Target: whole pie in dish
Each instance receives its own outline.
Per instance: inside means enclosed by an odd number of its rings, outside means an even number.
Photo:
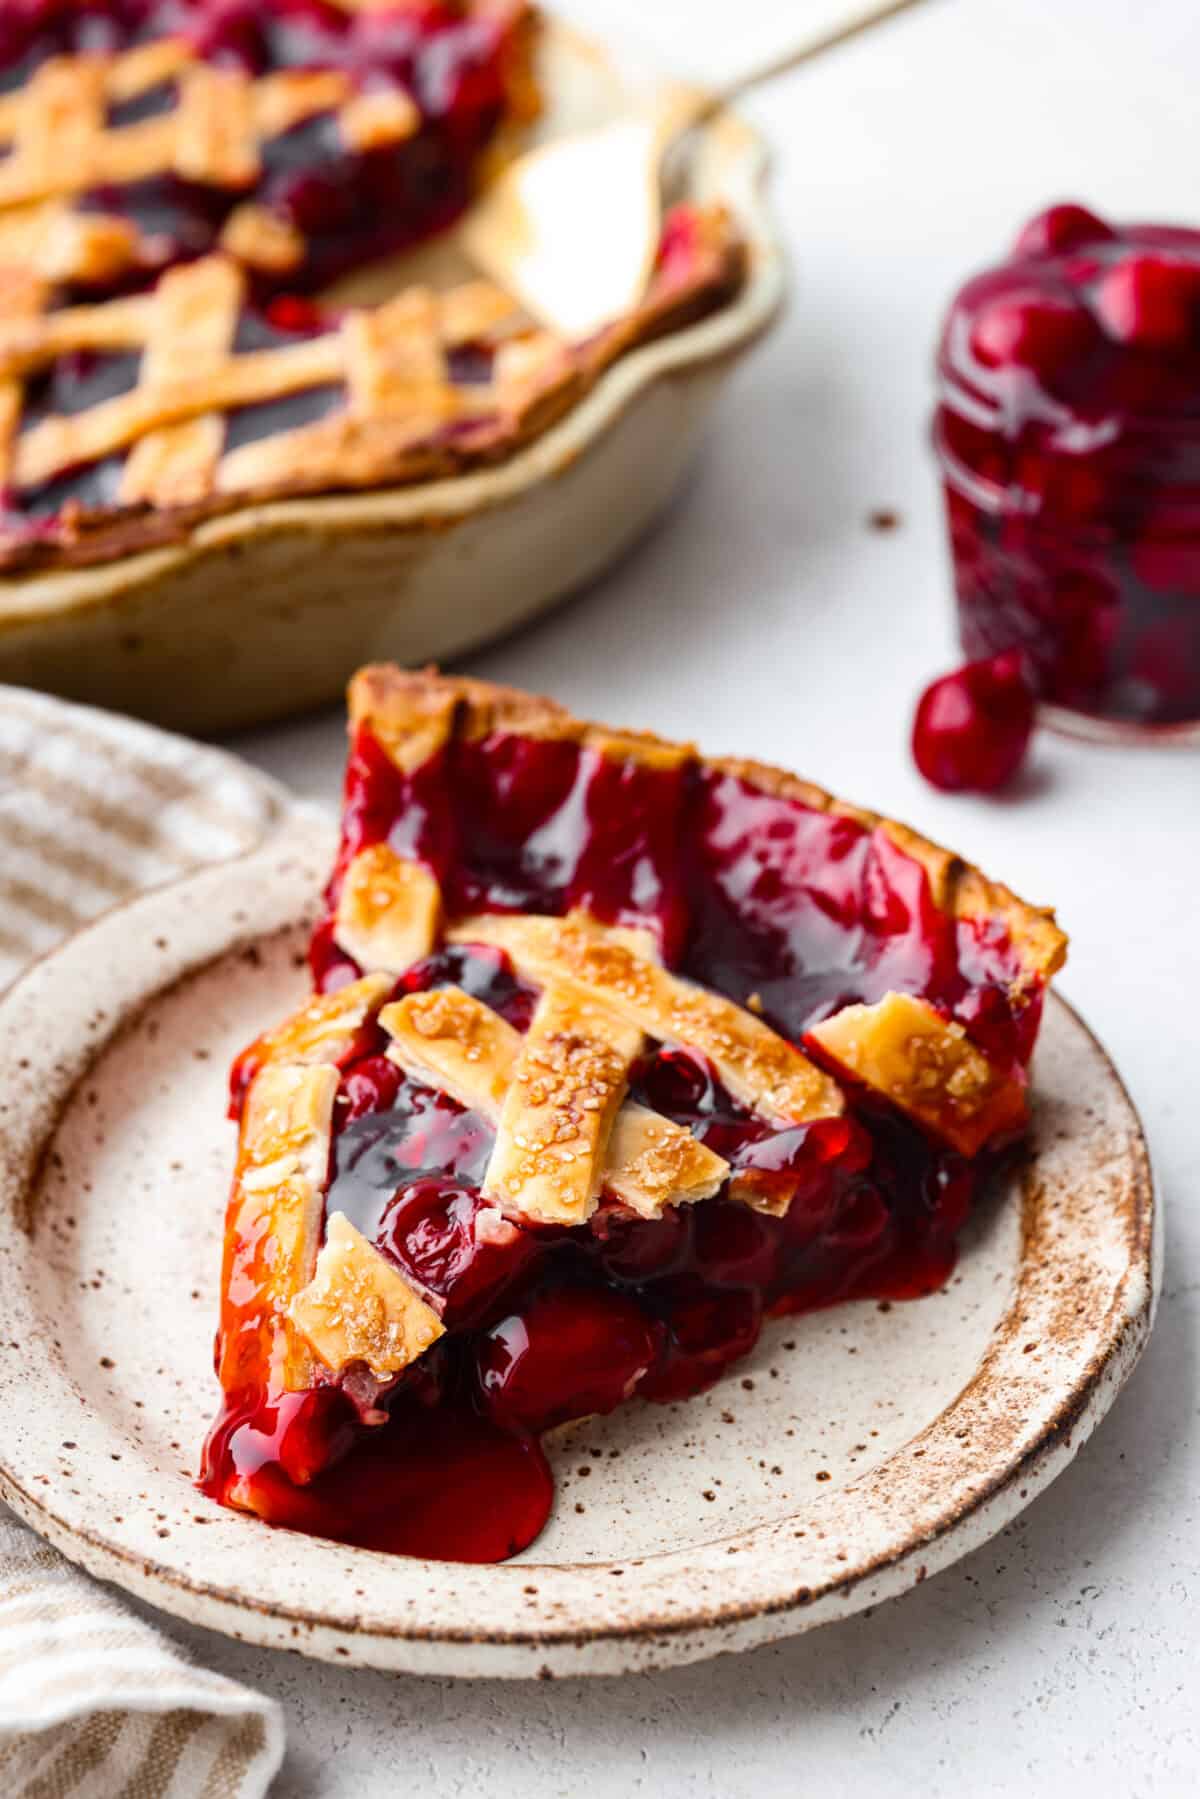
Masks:
[[[673,1402],[706,1389],[752,1348],[766,1319],[854,1298],[914,1298],[944,1284],[978,1183],[1027,1122],[1028,1071],[1046,988],[1067,947],[1051,913],[1027,905],[952,854],[779,770],[577,720],[552,702],[476,682],[377,666],[355,677],[341,847],[312,945],[313,998],[240,1055],[231,1082],[240,1143],[227,1223],[217,1366],[225,1402],[206,1446],[201,1485],[215,1498],[272,1522],[381,1550],[476,1561],[502,1560],[537,1537],[554,1496],[541,1433],[632,1399]]]
[[[113,0],[85,6],[42,0],[0,14],[0,289],[0,575],[112,563],[162,545],[184,543],[201,521],[266,500],[394,488],[501,462],[568,411],[618,356],[719,306],[741,283],[744,251],[725,211],[680,208],[667,221],[657,267],[641,306],[583,344],[534,327],[509,294],[482,280],[440,291],[414,286],[373,307],[322,308],[302,296],[449,225],[539,103],[530,60],[539,25],[526,0],[390,0],[359,6],[312,0],[217,6],[210,0]]]

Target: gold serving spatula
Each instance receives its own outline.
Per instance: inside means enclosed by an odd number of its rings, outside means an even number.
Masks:
[[[637,305],[649,281],[662,231],[664,159],[681,137],[739,97],[914,4],[919,0],[868,0],[829,28],[819,30],[715,90],[673,83],[658,90],[645,109],[592,130],[559,138],[518,157],[485,189],[459,231],[464,249],[486,275],[515,295],[532,316],[567,338],[581,340]]]

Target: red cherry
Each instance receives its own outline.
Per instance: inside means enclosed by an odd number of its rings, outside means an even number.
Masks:
[[[1164,350],[1184,348],[1194,340],[1200,304],[1200,264],[1168,255],[1144,254],[1128,258],[1111,268],[1102,279],[1096,293],[1095,307],[1105,332],[1114,340],[1140,348]]]
[[[926,1175],[923,1184],[927,1204],[942,1228],[949,1233],[956,1233],[966,1221],[974,1194],[974,1177],[969,1164],[954,1156],[946,1155],[933,1165]]]
[[[833,1223],[826,1235],[826,1242],[839,1248],[861,1251],[878,1242],[890,1222],[891,1214],[879,1190],[872,1182],[865,1181],[858,1184],[843,1196]]]
[[[272,186],[268,199],[305,235],[327,234],[348,226],[353,216],[354,199],[347,181],[336,174],[303,170],[283,175]]]
[[[445,1300],[444,1320],[451,1328],[476,1322],[494,1307],[499,1295],[525,1273],[540,1251],[536,1237],[502,1219],[475,1191],[455,1181],[426,1175],[401,1188],[382,1215],[377,1242],[400,1266],[413,1274],[420,1285]]]
[[[689,1397],[713,1385],[725,1368],[748,1353],[757,1340],[762,1325],[763,1303],[760,1293],[744,1288],[713,1289],[688,1279],[670,1300],[667,1316],[670,1336],[661,1364],[646,1377],[641,1389],[642,1396],[660,1403]]]
[[[1053,255],[1086,245],[1115,239],[1116,233],[1096,215],[1077,203],[1059,203],[1048,208],[1031,219],[1021,231],[1014,246],[1014,257],[1032,257]]]
[[[1139,581],[1156,593],[1200,595],[1200,558],[1194,528],[1173,531],[1169,523],[1156,520],[1151,513],[1134,544],[1131,557],[1133,569]]]
[[[371,1056],[360,1061],[344,1076],[339,1096],[342,1109],[338,1120],[342,1126],[370,1113],[387,1110],[394,1106],[404,1077],[399,1068],[384,1056]]]
[[[604,1235],[597,1235],[597,1257],[607,1275],[617,1281],[639,1282],[671,1272],[683,1261],[691,1246],[692,1214],[701,1208],[670,1207],[656,1220],[615,1216],[606,1221]]]
[[[697,1270],[705,1281],[716,1287],[768,1286],[775,1274],[783,1233],[778,1222],[737,1203],[713,1200],[696,1208],[694,1256]]]
[[[969,664],[933,682],[924,692],[917,707],[912,736],[913,756],[921,773],[932,785],[947,791],[972,789],[988,793],[1000,789],[1014,776],[1026,753],[1034,722],[1034,703],[1020,652],[1012,651]]]
[[[324,309],[312,301],[293,295],[282,295],[271,301],[266,308],[266,316],[271,324],[281,331],[306,335],[319,333],[329,325],[329,309]]]
[[[218,0],[202,13],[197,32],[196,45],[200,56],[209,61],[231,64],[257,75],[267,67],[269,59],[258,9],[242,0]]]
[[[972,354],[984,367],[997,368],[1017,364],[1045,377],[1091,350],[1099,339],[1095,323],[1083,306],[1069,297],[1029,292],[1003,295],[984,305],[972,322],[969,341]]]
[[[478,1356],[479,1383],[495,1418],[506,1425],[541,1431],[573,1418],[612,1411],[634,1391],[658,1358],[660,1331],[631,1300],[609,1290],[566,1287],[545,1293],[495,1325],[480,1340]]]
[[[253,1467],[255,1461],[277,1460],[290,1481],[301,1487],[332,1460],[345,1455],[353,1443],[353,1412],[341,1394],[329,1387],[282,1395],[274,1404],[262,1407],[254,1418],[243,1425],[237,1435],[240,1440],[232,1446],[234,1461]]]
[[[711,1069],[701,1057],[683,1049],[662,1048],[649,1060],[642,1076],[642,1086],[649,1104],[673,1117],[709,1116],[716,1109],[717,1093]]]

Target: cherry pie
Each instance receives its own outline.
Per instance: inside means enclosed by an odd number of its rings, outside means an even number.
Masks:
[[[525,0],[272,0],[264,6],[233,0],[35,0],[0,16],[0,574],[115,562],[158,545],[183,542],[201,520],[265,499],[385,488],[459,473],[506,457],[569,410],[612,361],[636,344],[699,317],[732,295],[744,275],[744,249],[726,213],[680,208],[668,219],[657,267],[641,307],[582,344],[534,328],[509,295],[481,280],[440,292],[414,287],[374,307],[334,310],[299,297],[447,225],[465,206],[480,176],[539,105],[530,63],[538,22]]]
[[[1066,951],[1052,914],[1029,907],[948,852],[778,770],[579,722],[551,702],[479,683],[378,666],[355,677],[341,848],[311,949],[314,997],[237,1059],[231,1089],[241,1135],[227,1228],[217,1365],[226,1400],[206,1446],[201,1485],[216,1498],[271,1522],[378,1549],[477,1561],[504,1559],[538,1535],[553,1498],[540,1432],[634,1398],[665,1403],[702,1391],[753,1346],[765,1318],[860,1297],[916,1297],[944,1283],[977,1181],[1026,1123],[1028,1070],[1046,987]]]

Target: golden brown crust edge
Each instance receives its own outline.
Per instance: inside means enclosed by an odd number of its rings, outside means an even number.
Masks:
[[[1065,963],[1068,939],[1057,923],[1052,909],[1029,904],[958,855],[900,823],[841,800],[788,771],[747,758],[706,758],[692,745],[671,742],[648,732],[625,731],[578,719],[553,699],[465,677],[443,676],[434,669],[408,670],[385,664],[360,669],[348,687],[350,727],[367,723],[381,739],[408,740],[421,752],[407,763],[413,767],[435,743],[454,733],[474,739],[494,731],[514,731],[533,737],[571,739],[609,755],[621,755],[662,767],[693,759],[745,782],[766,794],[794,799],[814,809],[854,819],[870,829],[879,828],[925,869],[935,906],[952,917],[974,920],[991,918],[1003,924],[1021,958],[1027,980],[1047,982]]]

